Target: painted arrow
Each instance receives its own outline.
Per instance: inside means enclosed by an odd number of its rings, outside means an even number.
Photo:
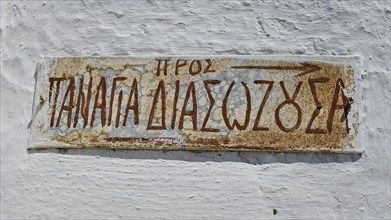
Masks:
[[[237,69],[259,69],[278,70],[297,70],[302,72],[298,74],[295,76],[302,76],[314,72],[318,71],[322,68],[318,66],[313,64],[307,63],[301,63],[300,62],[301,66],[233,66],[230,68]]]

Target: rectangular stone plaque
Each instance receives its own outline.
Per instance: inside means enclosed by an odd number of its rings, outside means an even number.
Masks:
[[[42,149],[51,148],[97,148],[142,149],[205,150],[251,150],[361,152],[359,135],[359,109],[361,96],[359,86],[361,78],[359,58],[347,56],[213,56],[191,56],[183,57],[171,56],[169,57],[46,57],[37,66],[36,86],[31,129],[28,148]]]

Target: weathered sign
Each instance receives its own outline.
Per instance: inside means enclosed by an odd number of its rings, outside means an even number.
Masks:
[[[112,148],[135,149],[183,149],[187,150],[212,149],[237,150],[314,151],[359,152],[359,140],[358,136],[360,91],[358,83],[360,79],[359,64],[357,57],[311,57],[307,56],[289,57],[238,56],[228,57],[191,57],[66,57],[44,58],[37,67],[37,76],[32,125],[29,141],[29,148]]]

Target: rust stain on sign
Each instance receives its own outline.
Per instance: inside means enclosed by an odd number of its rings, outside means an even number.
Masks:
[[[185,149],[189,150],[208,149],[240,150],[313,151],[359,152],[358,127],[359,123],[358,108],[360,100],[359,82],[360,78],[358,58],[354,57],[261,57],[238,56],[228,57],[193,57],[143,57],[139,58],[123,57],[60,57],[43,59],[37,68],[37,78],[32,127],[29,142],[29,148],[113,148],[136,149]]]

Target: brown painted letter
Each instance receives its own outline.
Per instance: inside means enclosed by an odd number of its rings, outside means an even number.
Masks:
[[[189,71],[190,75],[195,75],[200,73],[202,69],[201,62],[198,60],[193,60],[190,65],[189,67]],[[194,72],[193,69],[194,69],[193,66],[195,62],[197,64],[197,68]]]
[[[76,127],[78,122],[79,112],[80,112],[83,119],[83,128],[87,127],[88,121],[89,109],[91,97],[92,79],[92,77],[90,77],[90,79],[87,92],[87,99],[85,96],[83,89],[84,81],[84,77],[81,77],[80,79],[79,86],[79,90],[76,107],[76,111],[74,119],[73,127],[75,128]]]
[[[49,78],[50,85],[49,92],[49,102],[51,105],[52,94],[53,96],[53,90],[54,82],[58,82],[56,84],[56,89],[55,93],[54,102],[52,106],[52,111],[50,123],[50,127],[53,127],[54,125],[55,117],[55,113],[56,111],[58,98],[60,89],[61,83],[65,78]]]
[[[312,128],[312,125],[315,119],[320,113],[320,112],[323,107],[319,100],[317,95],[315,83],[326,83],[331,79],[327,78],[316,78],[314,79],[308,79],[308,83],[309,83],[312,95],[313,96],[316,107],[306,128],[306,133],[319,134],[325,134],[327,130],[323,129],[317,128]]]
[[[201,131],[208,132],[218,132],[221,130],[214,128],[206,128],[206,125],[210,116],[212,109],[215,103],[215,99],[213,98],[211,88],[210,90],[209,84],[212,85],[216,85],[220,84],[221,81],[219,80],[206,80],[203,82],[209,98],[210,102],[209,108],[206,115],[205,116],[202,126]]]
[[[208,64],[209,65],[205,68],[204,73],[214,72],[216,71],[212,69],[212,61],[209,59],[205,59],[205,60]]]
[[[180,74],[179,73],[179,68],[185,66],[186,66],[187,62],[186,60],[182,60],[178,59],[176,63],[175,74],[176,75]],[[181,62],[183,63],[180,63]]]
[[[115,77],[114,76],[111,90],[111,94],[109,108],[108,125],[109,126],[111,125],[112,115],[112,111],[114,99],[116,87],[117,87],[117,82],[119,81],[123,81],[127,79],[127,77]],[[119,103],[123,101],[121,100],[118,100],[119,109],[121,107]],[[121,98],[122,99],[122,95]]]
[[[158,61],[156,73],[156,76],[160,76],[161,67],[160,64],[161,66],[161,61],[164,61],[164,65],[163,70],[164,75],[167,76],[168,63],[169,59],[156,59],[156,61]]]
[[[302,118],[302,112],[300,107],[295,101],[300,89],[303,82],[301,81],[299,82],[293,95],[290,97],[286,89],[283,81],[280,81],[280,85],[282,89],[285,96],[286,100],[281,103],[277,108],[275,114],[275,118],[277,126],[283,131],[286,132],[292,132],[298,128],[300,126]],[[288,128],[283,125],[280,118],[280,111],[284,105],[288,105],[286,104],[292,104],[296,109],[298,113],[298,116],[296,124],[292,128]]]
[[[116,122],[115,127],[118,128],[119,126],[120,117],[121,111],[122,99],[123,95],[123,91],[121,91],[119,92],[118,105],[116,117]]]
[[[175,128],[175,124],[177,111],[177,106],[179,94],[180,84],[179,85],[180,81],[178,80],[176,80],[175,85],[175,90],[174,99],[173,108],[171,124],[171,128],[173,129]]]
[[[254,83],[257,84],[268,84],[268,86],[266,92],[262,101],[256,117],[254,123],[253,130],[256,131],[268,131],[269,129],[270,128],[263,127],[259,127],[259,121],[260,121],[263,110],[270,95],[274,82],[274,81],[259,80],[255,80]]]
[[[224,121],[226,125],[229,130],[233,130],[236,126],[238,130],[245,130],[247,127],[249,123],[251,112],[251,95],[246,83],[245,82],[241,82],[241,83],[245,89],[246,96],[247,100],[246,111],[245,120],[243,124],[244,125],[240,125],[236,118],[231,125],[228,118],[227,110],[227,106],[228,98],[235,83],[234,80],[230,85],[227,92],[226,93],[223,101],[222,110],[222,114]]]
[[[196,94],[194,82],[190,82],[190,83],[187,90],[183,105],[179,123],[179,129],[182,130],[183,128],[184,120],[184,116],[190,116],[192,120],[193,130],[197,130],[197,107]],[[189,100],[191,94],[192,98],[192,109],[190,110],[186,110],[187,104]]]
[[[95,119],[96,109],[99,108],[101,109],[101,123],[102,127],[105,126],[106,122],[106,81],[104,77],[101,77],[101,79],[99,85],[98,85],[94,103],[90,125],[92,127]],[[101,103],[98,104],[99,95],[100,96],[101,96]],[[102,92],[102,95],[99,94]]]
[[[336,83],[335,88],[335,89],[331,105],[327,121],[327,129],[330,134],[332,131],[335,112],[338,109],[345,109],[345,105],[346,107],[349,103],[348,99],[347,98],[344,94],[342,89],[344,89],[344,84],[342,80],[342,79],[339,78]],[[338,104],[338,100],[340,96],[340,92],[341,92],[342,98],[342,104]],[[349,130],[348,125],[346,119],[346,125],[347,133]],[[344,112],[344,117],[347,117],[347,113]]]
[[[165,99],[166,95],[165,90],[165,85],[163,80],[160,80],[155,93],[152,106],[149,117],[147,128],[147,130],[165,130],[166,128],[165,119],[166,113],[166,103]],[[162,102],[161,113],[162,111],[161,117],[162,117],[160,126],[152,125],[153,123],[153,119],[155,112],[156,106],[158,102],[158,99],[160,93],[160,98]]]
[[[67,127],[69,128],[71,124],[72,114],[73,107],[74,103],[73,104],[74,96],[75,85],[75,81],[74,77],[72,77],[69,84],[66,92],[63,98],[63,100],[58,117],[56,126],[59,127],[63,111],[67,111],[68,112],[67,117]],[[64,105],[67,100],[69,94],[69,100],[68,105]]]
[[[129,95],[128,101],[125,109],[125,113],[124,117],[123,126],[126,126],[129,110],[132,110],[134,114],[134,125],[138,125],[139,123],[139,116],[138,97],[138,90],[137,81],[138,80],[134,79],[132,85]],[[132,105],[132,100],[134,97],[134,102]]]

